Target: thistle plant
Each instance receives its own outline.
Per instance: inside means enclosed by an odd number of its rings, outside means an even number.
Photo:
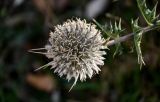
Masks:
[[[134,43],[136,50],[138,58],[138,64],[140,64],[140,69],[145,63],[143,60],[141,49],[141,41],[143,34],[149,31],[154,30],[160,28],[160,20],[158,20],[158,16],[156,15],[156,11],[157,3],[155,6],[152,10],[148,9],[147,5],[146,4],[146,0],[137,0],[138,7],[145,20],[147,24],[147,27],[141,27],[138,23],[138,18],[135,20],[131,20],[131,26],[133,31],[132,33],[121,36],[121,34],[124,30],[122,26],[121,25],[121,20],[117,23],[116,21],[113,26],[110,22],[110,26],[105,27],[100,24],[95,20],[93,20],[96,25],[93,24],[87,23],[86,20],[77,19],[75,20],[69,20],[60,25],[55,26],[53,31],[50,32],[49,43],[44,48],[32,49],[31,48],[30,52],[42,54],[44,55],[51,60],[49,63],[41,67],[36,69],[37,70],[50,66],[50,69],[53,69],[55,73],[57,73],[60,77],[64,76],[69,82],[72,78],[74,78],[74,82],[70,89],[71,90],[78,80],[83,81],[84,81],[88,78],[90,78],[95,74],[99,73],[100,69],[100,66],[104,65],[103,59],[104,60],[103,54],[104,55],[106,54],[104,50],[102,49],[107,49],[109,46],[116,45],[116,50],[114,54],[115,55],[120,52],[121,52],[121,42],[125,41],[132,36],[134,36]],[[102,32],[109,37],[105,39],[104,39],[101,32]],[[96,26],[100,28],[100,30],[96,29]],[[44,52],[40,51],[42,50],[47,50]]]
[[[55,26],[55,30],[54,32],[50,31],[49,45],[48,43],[45,47],[40,49],[45,49],[46,51],[45,53],[41,52],[35,52],[33,53],[38,53],[46,55],[48,58],[52,59],[52,61],[45,65],[35,70],[38,70],[47,67],[47,66],[51,66],[50,70],[51,69],[54,69],[55,74],[57,72],[60,77],[65,76],[68,81],[72,79],[73,77],[75,81],[70,89],[75,85],[79,77],[80,81],[85,81],[87,77],[92,78],[93,74],[97,74],[100,70],[99,66],[105,65],[104,64],[103,59],[104,59],[103,55],[106,55],[105,51],[101,50],[105,48],[103,45],[104,41],[105,41],[102,37],[101,32],[94,27],[97,27],[93,24],[86,23],[86,21],[78,19],[74,20],[69,20],[60,25]],[[38,49],[33,49],[30,51],[36,50],[40,50]]]

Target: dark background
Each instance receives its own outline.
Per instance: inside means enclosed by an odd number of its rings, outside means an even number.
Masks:
[[[34,71],[37,68],[50,61],[45,56],[31,53],[28,52],[28,49],[44,47],[49,36],[49,31],[57,24],[61,24],[68,19],[74,19],[77,17],[84,19],[85,18],[90,23],[94,17],[100,24],[107,24],[110,22],[118,21],[121,16],[122,20],[122,24],[125,29],[122,35],[132,32],[130,23],[132,18],[135,19],[140,16],[140,26],[147,26],[141,15],[136,3],[136,0],[87,0],[0,0],[0,102],[160,102],[160,36],[159,31],[150,31],[143,36],[142,45],[142,53],[146,64],[141,70],[137,62],[137,56],[135,51],[133,39],[127,41],[122,43],[123,51],[121,55],[117,55],[113,58],[115,47],[111,45],[110,50],[106,50],[107,52],[105,64],[102,68],[100,74],[96,75],[91,79],[89,79],[85,82],[78,82],[76,86],[69,93],[68,91],[72,83],[65,80],[65,78],[61,78],[48,68],[44,70]],[[146,4],[152,9],[158,0],[148,0]],[[156,13],[160,13],[159,4]],[[95,6],[91,7],[92,2]],[[96,12],[98,8],[100,10]]]

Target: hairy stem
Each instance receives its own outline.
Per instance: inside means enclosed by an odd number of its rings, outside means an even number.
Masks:
[[[105,42],[106,47],[107,46],[111,46],[120,42],[123,42],[127,40],[132,36],[135,34],[133,33],[129,33],[131,34],[128,34],[118,38],[119,39],[112,40]],[[156,29],[160,27],[160,25],[151,25],[153,26],[148,26],[141,29],[139,30],[143,32],[143,34],[149,31]]]

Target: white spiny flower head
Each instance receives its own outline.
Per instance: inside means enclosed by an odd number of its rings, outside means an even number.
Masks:
[[[64,75],[69,82],[73,77],[75,80],[71,88],[75,85],[78,79],[81,81],[85,81],[87,77],[92,78],[93,74],[97,74],[100,70],[99,66],[105,65],[103,61],[104,59],[103,55],[106,55],[105,51],[100,50],[106,48],[103,46],[104,40],[99,30],[97,30],[95,25],[93,24],[86,23],[86,21],[84,20],[77,19],[75,20],[69,20],[60,25],[55,26],[54,32],[50,32],[49,44],[46,45],[45,48],[48,51],[44,54],[49,58],[53,60],[40,68],[38,69],[40,69],[45,66],[51,66],[51,69],[54,69],[54,72],[59,74],[60,77]]]

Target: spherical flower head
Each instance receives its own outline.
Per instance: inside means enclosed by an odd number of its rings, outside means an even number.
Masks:
[[[85,81],[87,77],[91,78],[94,74],[97,74],[100,70],[99,66],[105,65],[103,61],[104,59],[103,55],[106,55],[105,51],[100,50],[106,48],[103,46],[104,40],[105,39],[103,39],[100,31],[95,28],[97,27],[93,24],[86,23],[86,21],[84,20],[77,19],[75,20],[69,20],[60,25],[55,26],[54,32],[50,32],[49,44],[46,45],[45,48],[47,52],[44,54],[49,58],[53,60],[44,66],[51,66],[51,69],[54,69],[54,72],[59,74],[60,77],[65,76],[65,78],[69,81],[73,78],[74,78],[74,82],[71,88],[70,89],[75,85],[78,79],[81,81]],[[44,67],[43,65],[42,67],[38,69],[40,69]]]

